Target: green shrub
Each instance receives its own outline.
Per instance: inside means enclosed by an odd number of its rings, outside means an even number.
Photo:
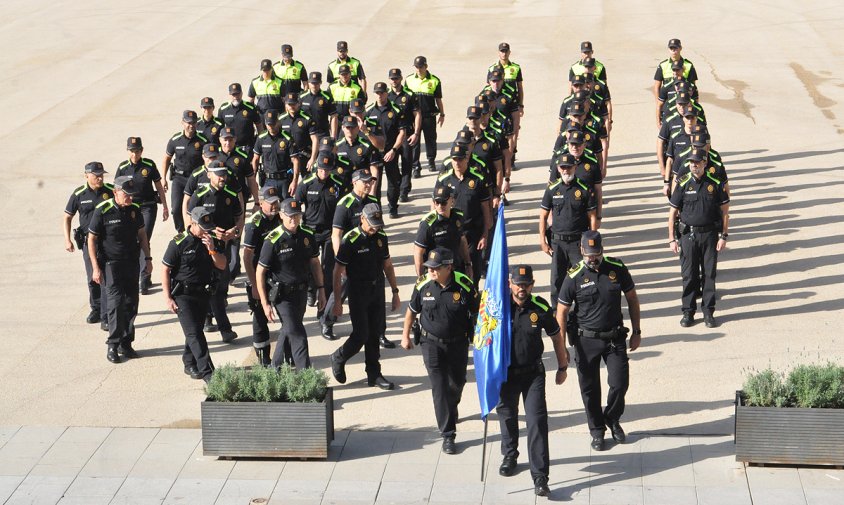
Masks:
[[[329,377],[324,372],[310,368],[298,372],[286,364],[277,370],[270,367],[266,368],[259,365],[249,368],[240,368],[230,363],[216,368],[205,390],[210,401],[224,402],[320,402],[324,400]]]
[[[788,375],[768,369],[751,373],[747,377],[743,387],[746,406],[821,408],[844,408],[844,367],[830,363],[823,365],[798,365]]]
[[[751,373],[746,379],[743,387],[743,391],[745,396],[745,404],[749,406],[771,406],[782,407],[789,406],[790,396],[786,387],[783,381],[785,374],[776,372],[769,368],[759,372]]]

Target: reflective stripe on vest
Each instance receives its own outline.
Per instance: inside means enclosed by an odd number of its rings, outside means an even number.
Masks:
[[[660,67],[662,71],[663,83],[673,79],[673,71],[671,67],[672,61],[671,59],[667,59],[660,63]],[[683,77],[688,79],[692,65],[692,63],[684,58],[684,62]]]
[[[432,74],[428,73],[427,78],[421,78],[414,74],[408,77],[405,82],[406,86],[414,93],[422,95],[433,96],[435,91],[439,84],[440,80]]]
[[[340,62],[336,59],[329,63],[329,67],[335,79],[339,79],[339,67],[344,64],[349,66],[350,70],[350,74],[353,79],[357,80],[358,74],[358,70],[360,66],[360,61],[355,58],[350,57],[347,62]]]
[[[284,65],[283,62],[278,62],[273,68],[279,78],[284,81],[296,81],[301,80],[303,65],[295,60],[292,65]]]
[[[281,96],[281,88],[283,84],[281,80],[277,78],[274,78],[267,81],[260,77],[252,80],[252,85],[256,94],[258,97],[267,96]]]

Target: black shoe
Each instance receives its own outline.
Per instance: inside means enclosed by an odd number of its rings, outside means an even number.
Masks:
[[[428,168],[429,172],[437,172],[438,170],[436,166],[435,161],[431,160],[429,160],[428,164]]]
[[[86,319],[86,323],[90,324],[94,324],[99,322],[101,321],[100,316],[99,310],[91,310],[89,314]]]
[[[613,423],[609,423],[609,427],[611,431],[612,437],[617,443],[625,443],[626,439],[626,435],[624,431],[618,422]]]
[[[383,335],[380,335],[379,340],[381,347],[385,348],[386,349],[392,349],[396,347],[395,343],[387,339],[385,335],[381,334]]]
[[[341,384],[345,384],[347,379],[345,371],[345,364],[337,360],[333,353],[330,357],[332,373],[336,381]]]
[[[604,451],[604,434],[592,437],[591,448],[596,451]]]
[[[680,322],[681,327],[691,327],[694,323],[694,315],[693,313],[685,312]]]
[[[399,200],[402,203],[406,203],[410,201],[409,195],[405,194],[401,194]]]
[[[417,179],[421,178],[421,171],[419,168],[415,168],[412,172],[412,178]]]
[[[139,285],[141,295],[148,295],[150,292],[151,284],[152,286],[151,279],[148,277],[142,277],[140,281],[140,287]]]
[[[125,357],[129,359],[135,359],[141,357],[133,348],[130,343],[127,345],[120,345],[117,349],[118,353]]]
[[[397,209],[390,209],[389,212],[389,216],[391,219],[395,219],[399,217],[399,214]]]
[[[222,340],[225,343],[229,343],[233,341],[238,337],[237,333],[230,329],[228,330],[221,330],[221,334]]]
[[[217,325],[213,324],[212,320],[212,316],[208,315],[210,316],[206,316],[205,322],[204,324],[203,331],[206,333],[212,332],[216,332],[219,330],[218,329]]]
[[[504,457],[499,469],[499,474],[502,476],[509,477],[514,475],[517,465],[517,461],[515,457]]]
[[[103,331],[109,331],[108,322],[106,321],[102,321],[101,319],[100,324],[100,329]]]
[[[184,372],[185,374],[190,376],[191,378],[192,379],[196,380],[203,379],[203,377],[195,366],[189,366],[184,368]]]
[[[535,486],[534,491],[536,496],[548,496],[550,492],[547,482],[548,481],[547,477],[541,476],[543,477],[537,477],[534,481]]]
[[[307,300],[307,304],[309,307],[313,307],[317,305],[317,299],[316,292],[312,291],[308,291]]]
[[[457,450],[456,449],[455,437],[444,437],[442,445],[442,452],[451,455],[456,454]]]
[[[112,363],[121,363],[121,359],[118,354],[117,347],[115,346],[109,346],[107,352],[107,360]]]
[[[265,367],[270,366],[271,364],[270,348],[268,345],[267,347],[255,348],[255,352],[258,359],[259,364]]]
[[[718,326],[718,324],[716,320],[713,315],[709,314],[705,314],[704,317],[705,326],[708,328],[714,328]]]
[[[337,339],[333,331],[333,324],[329,324],[323,323],[321,326],[322,337],[327,340],[332,341]]]
[[[374,378],[368,379],[368,386],[372,387],[376,386],[383,390],[390,390],[394,389],[394,384],[386,379],[381,375]]]

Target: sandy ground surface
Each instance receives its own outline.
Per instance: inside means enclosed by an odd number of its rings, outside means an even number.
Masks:
[[[642,301],[644,345],[631,355],[631,380],[625,424],[628,431],[695,434],[732,432],[732,398],[748,369],[842,358],[841,320],[844,198],[840,194],[844,164],[844,78],[839,71],[844,31],[836,2],[686,2],[667,7],[664,2],[468,2],[370,2],[348,23],[349,9],[311,3],[269,5],[265,2],[54,2],[6,1],[0,39],[5,50],[0,66],[0,106],[8,119],[0,125],[0,159],[4,160],[0,210],[7,218],[0,256],[0,376],[0,424],[165,427],[197,427],[203,388],[181,373],[182,332],[158,288],[141,300],[136,346],[143,358],[115,366],[105,360],[104,332],[83,322],[88,311],[81,256],[63,251],[60,222],[67,195],[82,182],[82,165],[100,159],[112,172],[125,157],[125,137],[142,136],[148,156],[160,164],[168,137],[178,130],[181,111],[208,94],[222,103],[229,82],[249,83],[263,57],[279,58],[279,44],[289,42],[309,70],[324,70],[338,39],[348,39],[352,55],[363,60],[370,82],[385,80],[388,67],[399,66],[409,73],[414,55],[427,55],[431,71],[443,80],[447,121],[441,131],[441,154],[462,121],[463,111],[482,84],[486,67],[495,61],[498,41],[508,40],[525,73],[526,111],[507,222],[511,262],[531,262],[538,270],[538,291],[547,295],[548,262],[537,247],[536,218],[565,77],[583,39],[593,40],[597,58],[607,65],[615,112],[603,229],[607,253],[621,257],[631,268]],[[652,75],[670,37],[682,37],[685,56],[694,62],[714,144],[727,163],[733,199],[729,249],[721,255],[718,282],[720,328],[680,328],[680,265],[667,248],[666,207],[655,162]],[[392,393],[365,387],[362,355],[348,365],[349,383],[336,389],[338,429],[434,429],[428,382],[419,352],[382,351],[383,373],[399,385]],[[387,226],[405,303],[412,287],[411,239],[435,178],[428,174],[414,184],[413,201]],[[230,308],[240,339],[229,345],[210,335],[213,361],[243,363],[252,360],[249,319],[243,290],[233,290]],[[564,385],[547,387],[552,429],[583,432],[586,424],[575,376]],[[306,316],[315,366],[328,370],[328,355],[338,344],[322,340],[310,308]],[[477,395],[472,381],[463,398],[464,431],[478,431]],[[161,257],[174,228],[170,221],[157,224],[152,245],[158,283]],[[399,338],[401,314],[388,317],[389,337]],[[349,334],[346,321],[335,328],[339,335]]]

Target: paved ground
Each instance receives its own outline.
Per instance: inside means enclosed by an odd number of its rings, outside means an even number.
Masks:
[[[731,433],[732,396],[748,369],[841,358],[844,348],[837,326],[844,304],[841,286],[844,146],[844,77],[839,73],[844,25],[834,2],[702,2],[671,5],[645,0],[620,3],[490,2],[456,5],[452,2],[369,2],[356,23],[344,21],[348,11],[310,3],[277,7],[250,0],[233,5],[219,2],[54,2],[17,0],[5,3],[0,41],[7,50],[0,64],[0,107],[8,118],[0,127],[0,156],[6,167],[0,183],[0,213],[9,217],[0,254],[0,376],[6,388],[0,398],[0,426],[197,427],[202,387],[181,373],[181,334],[158,289],[141,301],[137,347],[144,358],[117,366],[105,362],[104,333],[83,323],[87,310],[80,255],[63,251],[59,222],[68,194],[80,182],[83,163],[97,158],[112,169],[125,157],[124,138],[139,134],[148,147],[145,155],[160,162],[167,137],[179,128],[180,112],[208,94],[222,102],[228,82],[248,82],[262,57],[278,58],[279,43],[290,42],[309,69],[324,70],[338,38],[350,41],[351,54],[362,59],[372,82],[385,78],[388,67],[399,66],[410,73],[412,57],[424,53],[444,85],[447,121],[441,132],[441,151],[461,124],[462,110],[481,86],[486,66],[495,61],[497,42],[507,39],[524,70],[527,106],[507,223],[512,261],[537,265],[539,292],[547,292],[548,262],[538,251],[535,223],[565,74],[583,38],[593,40],[598,58],[608,65],[615,115],[603,229],[608,253],[619,256],[631,267],[643,306],[643,346],[631,355],[632,382],[625,421],[627,430],[645,435],[676,434],[692,436]],[[681,36],[686,56],[695,62],[714,144],[728,164],[733,198],[729,250],[720,256],[718,329],[679,328],[680,268],[666,247],[666,210],[654,157],[653,101],[648,90],[656,63],[665,56],[667,38]],[[337,389],[337,427],[344,430],[429,430],[434,425],[427,380],[418,352],[384,351],[384,374],[398,383],[397,391],[386,393],[365,387],[360,359],[349,366],[350,383]],[[426,204],[433,177],[416,182],[414,199],[388,227],[405,301],[413,279],[409,256],[412,230]],[[554,436],[584,432],[584,418],[575,379],[560,387],[548,387]],[[253,354],[247,337],[229,346],[210,336],[214,362],[248,362]],[[322,341],[314,323],[309,324],[315,366],[328,369],[327,356],[338,344]],[[243,294],[231,296],[234,327],[243,337],[250,333]],[[159,222],[152,242],[156,267],[173,229],[171,222]],[[399,337],[400,313],[389,317],[389,337]],[[462,431],[480,432],[477,414],[464,421]],[[464,397],[467,406],[477,404],[471,383]],[[347,323],[336,328],[347,335]]]

